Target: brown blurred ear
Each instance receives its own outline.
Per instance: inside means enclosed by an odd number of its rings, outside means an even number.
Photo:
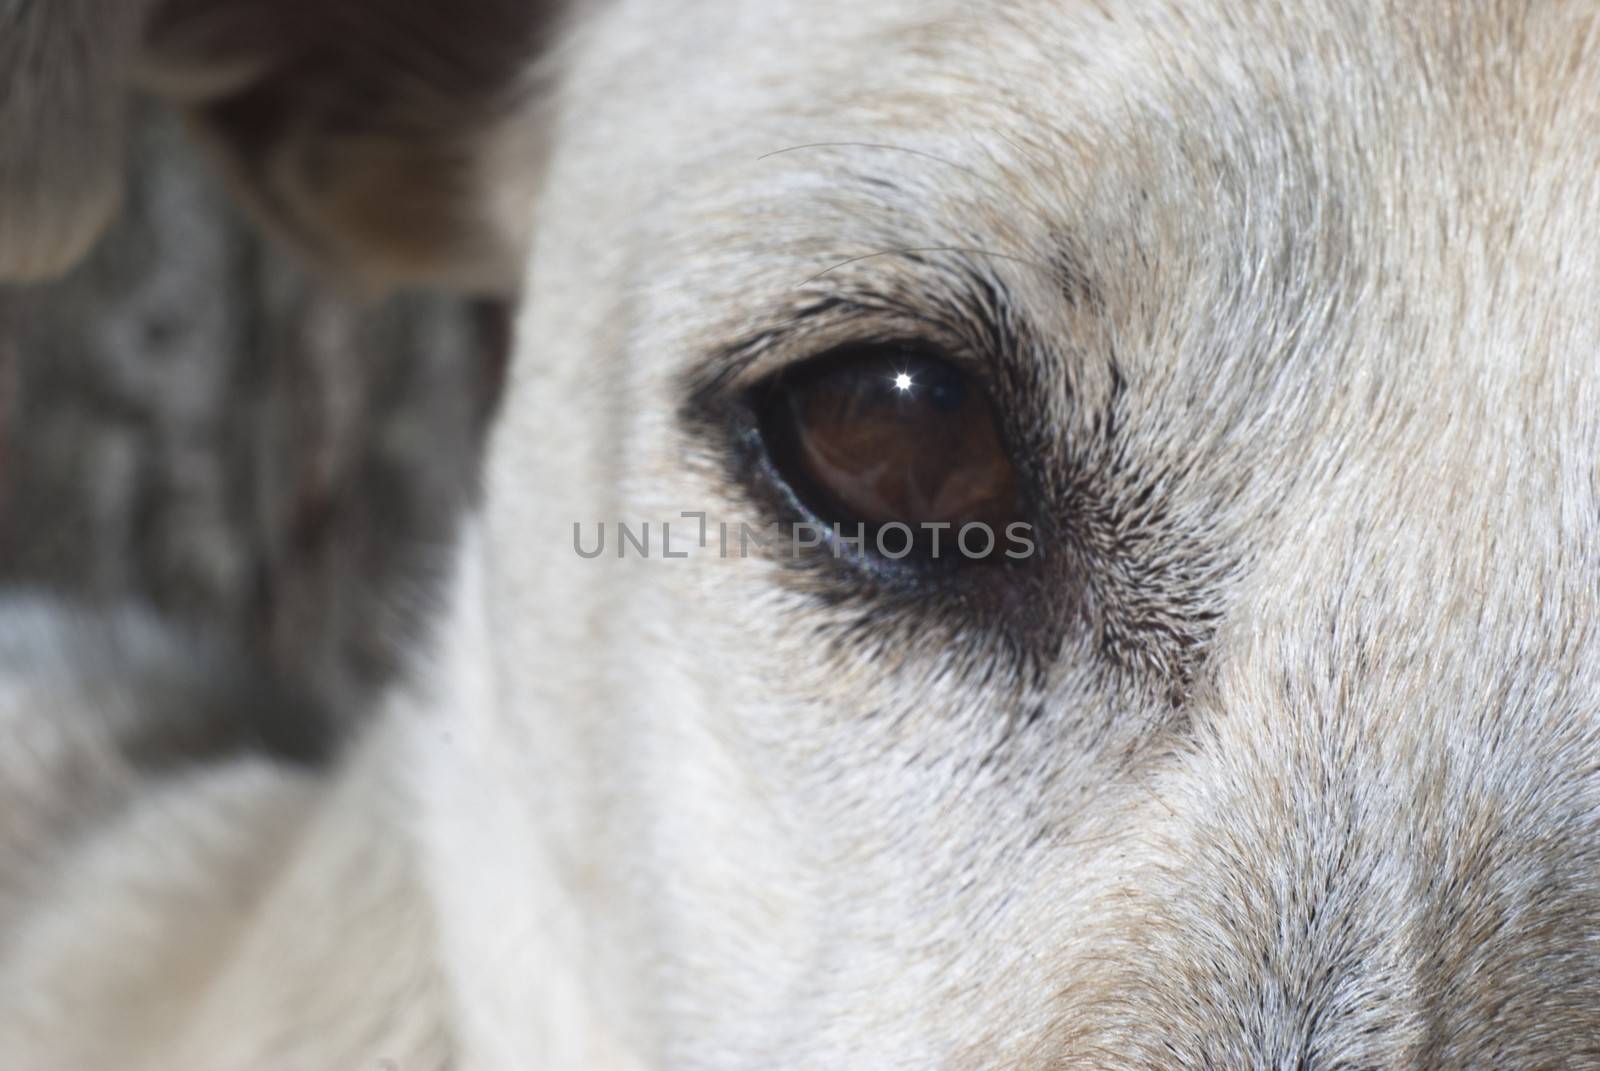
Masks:
[[[0,0],[0,20],[10,5],[55,36],[41,52],[38,33],[20,40],[19,55],[43,69],[75,61],[64,39],[74,35],[91,45],[92,84],[38,97],[15,110],[0,101],[0,138],[11,110],[33,115],[21,204],[54,199],[77,180],[65,170],[70,160],[91,160],[92,193],[73,193],[75,203],[100,205],[101,190],[120,187],[117,87],[130,81],[178,105],[263,224],[338,276],[373,287],[426,282],[491,293],[514,290],[526,239],[516,190],[532,191],[541,167],[538,76],[562,0]],[[70,242],[59,238],[60,222],[27,243],[0,229],[0,277],[39,262],[47,269],[77,254],[110,212],[62,208],[50,216],[72,222]],[[72,7],[133,23],[137,48],[101,39],[98,24],[85,17],[75,29],[61,20]],[[0,227],[19,211],[5,205],[8,164],[0,164]],[[58,251],[48,258],[31,251],[43,246]]]
[[[147,26],[139,69],[140,83],[180,104],[248,203],[267,224],[337,273],[372,284],[442,283],[483,292],[514,289],[526,240],[514,190],[531,190],[540,167],[537,70],[553,29],[558,0],[160,0]]]

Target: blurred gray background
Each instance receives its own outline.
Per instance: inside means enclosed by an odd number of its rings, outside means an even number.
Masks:
[[[65,279],[42,286],[0,289],[0,583],[44,587],[90,601],[140,599],[203,631],[225,633],[266,666],[310,690],[345,719],[356,719],[431,612],[456,520],[474,492],[482,429],[494,401],[505,350],[505,311],[490,305],[421,294],[363,303],[299,268],[245,221],[170,114],[147,105],[138,112],[125,213],[91,258]]]

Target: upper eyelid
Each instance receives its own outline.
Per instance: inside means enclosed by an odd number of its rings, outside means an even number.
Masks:
[[[722,347],[690,373],[689,397],[708,404],[754,385],[785,366],[847,344],[882,342],[922,343],[958,360],[968,359],[982,375],[996,362],[1009,359],[1002,340],[1011,332],[1002,321],[1014,306],[1002,282],[986,276],[982,287],[951,286],[907,298],[867,289],[816,294],[810,302],[772,317],[767,323]],[[963,274],[983,278],[976,270]]]
[[[910,312],[887,311],[852,298],[831,295],[819,299],[788,314],[773,317],[771,322],[720,348],[689,372],[689,398],[703,409],[742,392],[791,363],[849,342],[876,337],[862,332],[868,325],[884,337],[902,339],[919,335],[935,336],[927,320]]]

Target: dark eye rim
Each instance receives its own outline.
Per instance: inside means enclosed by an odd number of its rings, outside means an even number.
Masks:
[[[1019,509],[1017,520],[1029,524],[1035,537],[1039,531],[1029,469],[1017,456],[1003,408],[994,404],[995,390],[988,365],[925,338],[890,336],[850,339],[788,362],[745,389],[739,402],[743,425],[740,440],[747,455],[746,469],[762,499],[761,505],[782,523],[803,522],[820,526],[828,533],[810,556],[827,558],[869,573],[878,581],[923,581],[973,571],[984,573],[1027,565],[1025,560],[1013,559],[998,551],[984,559],[969,559],[957,552],[930,556],[922,546],[900,558],[885,557],[873,547],[873,530],[869,525],[865,547],[837,544],[825,504],[838,497],[780,463],[767,423],[772,410],[782,399],[785,386],[802,377],[819,377],[855,363],[888,359],[940,364],[962,375],[989,400],[1000,444],[1012,458],[1018,483]],[[944,535],[952,547],[956,532],[949,529]]]

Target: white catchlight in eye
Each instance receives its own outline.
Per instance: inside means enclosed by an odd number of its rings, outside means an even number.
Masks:
[[[914,384],[911,377],[908,373],[902,372],[897,374],[894,380],[894,384],[897,389],[903,392],[908,392]]]

